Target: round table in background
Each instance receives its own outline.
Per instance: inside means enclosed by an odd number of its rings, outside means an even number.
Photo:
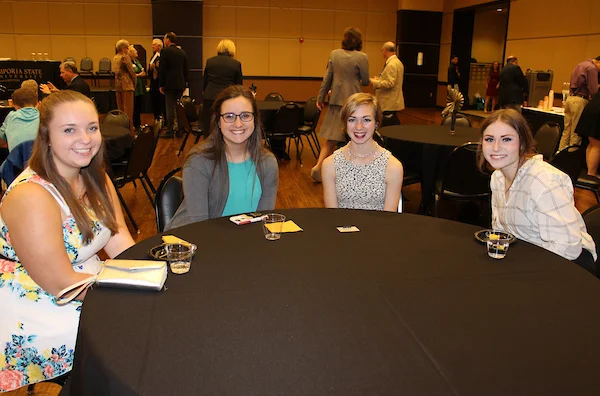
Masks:
[[[132,147],[133,141],[133,137],[129,129],[118,125],[106,124],[102,124],[100,127],[101,133],[105,143],[106,154],[109,160],[115,160],[123,157],[127,150]]]
[[[394,125],[380,128],[379,132],[384,138],[389,149],[403,164],[409,170],[413,170],[421,174],[421,186],[422,200],[418,213],[425,214],[431,213],[435,200],[435,183],[445,167],[448,157],[454,148],[469,142],[478,142],[480,138],[479,129],[471,127],[456,127],[454,135],[450,133],[450,127],[446,125]]]
[[[517,240],[503,260],[489,259],[485,247],[472,237],[478,227],[420,215],[336,209],[298,209],[280,211],[303,228],[304,232],[283,235],[279,241],[265,241],[261,224],[237,226],[224,217],[190,225],[169,232],[199,246],[188,275],[169,274],[166,291],[156,292],[98,288],[88,292],[82,311],[73,372],[68,383],[72,395],[406,395],[597,395],[600,383],[595,362],[600,353],[597,335],[600,330],[600,282],[577,265],[536,246]],[[124,252],[120,258],[145,258],[149,249],[162,241],[155,235]],[[356,225],[361,231],[341,234],[335,227]]]

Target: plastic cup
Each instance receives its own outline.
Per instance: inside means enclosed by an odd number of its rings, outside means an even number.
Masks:
[[[195,247],[194,245],[178,243],[173,243],[171,244],[165,244],[166,257],[172,272],[175,274],[183,274],[189,272],[191,266],[191,262],[195,251]]]
[[[266,240],[276,240],[280,239],[283,225],[286,219],[284,215],[275,213],[271,213],[264,216],[263,221],[263,229]]]
[[[495,232],[489,232],[489,238],[487,242],[487,250],[489,256],[495,259],[503,259],[506,255],[510,244],[507,236],[505,233]]]

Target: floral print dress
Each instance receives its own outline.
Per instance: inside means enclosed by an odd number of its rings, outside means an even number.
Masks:
[[[20,262],[11,244],[9,230],[0,216],[0,252],[6,259],[0,259],[0,392],[13,390],[26,385],[54,378],[64,374],[72,369],[73,359],[82,301],[74,300],[62,306],[57,305],[54,296],[48,293],[35,283]],[[63,231],[64,246],[75,271],[84,273],[97,274],[101,268],[101,263],[96,253],[104,247],[110,238],[110,230],[94,219],[94,239],[87,245],[83,245],[82,236],[66,203],[54,185],[39,176],[28,167],[9,187],[4,197],[9,194],[12,188],[22,183],[36,183],[42,186],[56,199],[64,214]]]

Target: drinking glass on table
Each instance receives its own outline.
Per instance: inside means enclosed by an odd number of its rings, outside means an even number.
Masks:
[[[495,259],[503,259],[505,256],[510,244],[509,237],[506,233],[497,231],[493,231],[488,233],[487,247],[488,255]]]
[[[179,243],[169,243],[165,244],[166,258],[169,263],[171,270],[174,274],[183,274],[189,272],[191,266],[191,262],[195,251],[195,245]]]
[[[263,216],[263,228],[266,240],[276,240],[280,239],[282,228],[286,218],[281,214],[271,213]]]

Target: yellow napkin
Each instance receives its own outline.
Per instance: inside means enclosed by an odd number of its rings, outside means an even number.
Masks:
[[[179,238],[175,236],[169,235],[165,235],[161,237],[164,243],[179,243],[184,244],[191,245],[191,243]]]
[[[290,220],[288,220],[282,224],[281,233],[290,233],[302,231],[304,230],[298,226],[294,221]],[[267,228],[272,232],[274,232],[274,230],[278,229],[279,226],[274,224],[266,224]]]

